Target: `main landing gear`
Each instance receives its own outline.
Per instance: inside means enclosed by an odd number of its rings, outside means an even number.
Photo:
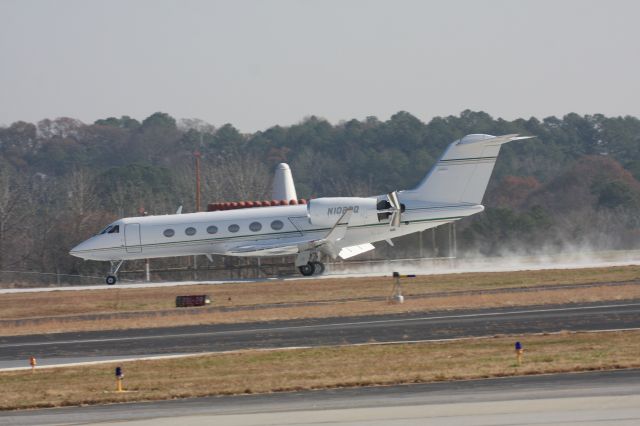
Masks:
[[[116,284],[117,280],[117,274],[124,261],[125,260],[120,260],[118,261],[110,261],[111,266],[110,267],[110,271],[105,280],[107,285],[112,285]]]
[[[304,265],[299,266],[299,270],[302,275],[305,276],[319,275],[323,274],[325,270],[325,266],[322,262],[316,261],[311,261]]]

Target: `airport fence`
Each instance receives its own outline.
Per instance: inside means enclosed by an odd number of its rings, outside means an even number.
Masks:
[[[148,275],[144,261],[129,262],[128,268],[122,268],[118,275],[119,283],[129,283],[179,281],[213,281],[259,279],[279,277],[301,277],[294,263],[294,257],[269,259],[233,258],[214,258],[214,262],[210,263],[203,257],[198,257],[195,264],[193,258],[183,264],[170,267],[154,267],[154,260],[150,261]],[[105,264],[105,276],[94,275],[67,274],[29,271],[0,271],[0,288],[58,287],[63,286],[103,285],[108,268]],[[425,267],[450,264],[453,258],[405,258],[403,259],[374,259],[355,261],[329,261],[325,263],[326,269],[325,274],[363,274],[375,272],[385,272],[397,269],[416,267]]]
[[[37,287],[72,286],[99,284],[104,283],[104,277],[98,276],[71,274],[66,274],[50,272],[1,270],[0,273],[0,288],[14,288]]]

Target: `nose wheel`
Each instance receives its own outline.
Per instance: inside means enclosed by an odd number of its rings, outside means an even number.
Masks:
[[[117,282],[117,274],[124,261],[125,260],[120,260],[118,261],[110,261],[111,267],[110,266],[110,271],[105,280],[106,284],[109,285],[115,285]]]

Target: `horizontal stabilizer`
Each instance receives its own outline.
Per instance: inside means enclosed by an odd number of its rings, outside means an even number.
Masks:
[[[347,247],[342,248],[339,253],[339,256],[343,259],[347,259],[355,256],[375,249],[373,245],[369,243]]]

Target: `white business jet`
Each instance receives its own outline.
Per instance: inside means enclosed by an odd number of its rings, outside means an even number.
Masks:
[[[482,134],[470,134],[450,144],[442,156],[416,188],[372,197],[329,197],[313,199],[306,204],[259,207],[220,211],[123,218],[111,224],[99,233],[73,248],[69,254],[85,259],[111,261],[111,268],[106,280],[107,284],[116,284],[118,271],[124,260],[182,256],[205,255],[212,261],[211,255],[244,256],[271,256],[296,255],[295,264],[302,275],[307,276],[324,272],[324,266],[320,261],[320,254],[346,259],[374,249],[373,242],[386,241],[390,243],[393,238],[421,231],[458,220],[485,210],[481,203],[502,143],[529,138],[516,135],[495,136]]]

